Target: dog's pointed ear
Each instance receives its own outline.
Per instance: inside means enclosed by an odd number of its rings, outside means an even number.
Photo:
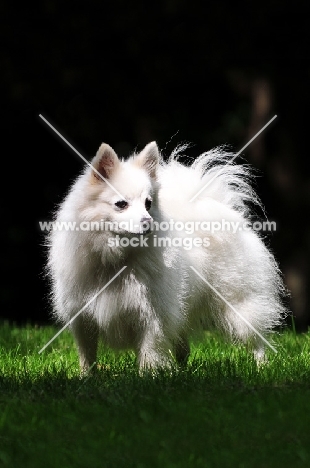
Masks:
[[[159,150],[157,145],[155,141],[153,141],[145,146],[145,148],[137,155],[135,159],[135,163],[140,167],[146,170],[149,175],[152,179],[156,179],[157,174],[157,170],[159,162]]]
[[[96,155],[93,159],[91,163],[93,168],[92,173],[93,181],[102,181],[102,177],[105,179],[110,179],[112,175],[117,168],[119,166],[120,162],[115,152],[108,144],[102,143],[98,150]]]

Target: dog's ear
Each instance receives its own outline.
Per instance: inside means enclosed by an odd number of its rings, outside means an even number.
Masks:
[[[153,141],[145,146],[145,148],[136,156],[135,160],[135,164],[142,168],[146,170],[149,175],[152,179],[156,179],[157,174],[157,170],[159,162],[159,150],[157,145],[155,141]]]
[[[93,181],[102,181],[101,175],[105,179],[109,179],[117,168],[119,166],[120,162],[115,152],[108,144],[102,143],[98,150],[96,155],[93,159],[91,163],[93,168],[92,173]]]

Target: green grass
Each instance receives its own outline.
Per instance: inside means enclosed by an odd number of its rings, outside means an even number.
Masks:
[[[310,334],[297,334],[288,331],[273,337],[279,353],[268,352],[268,363],[259,368],[244,347],[226,344],[213,334],[206,334],[204,342],[192,346],[191,358],[186,368],[152,375],[138,376],[133,353],[115,354],[101,348],[98,360],[99,372],[93,377],[80,378],[76,350],[70,333],[65,331],[39,356],[38,351],[55,333],[55,327],[15,327],[5,323],[0,327],[0,466],[42,468],[57,467],[140,468],[165,467],[169,468],[216,467],[250,468],[261,467],[310,467],[309,420],[310,392]]]

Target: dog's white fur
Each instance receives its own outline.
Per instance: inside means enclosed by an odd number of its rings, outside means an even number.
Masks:
[[[179,363],[185,362],[189,354],[189,338],[200,330],[213,325],[227,333],[231,338],[250,343],[257,356],[263,356],[263,342],[253,331],[190,267],[194,267],[261,335],[266,336],[284,320],[285,312],[281,299],[285,291],[278,268],[273,256],[254,230],[232,232],[227,230],[208,234],[209,245],[186,250],[181,247],[155,247],[154,236],[185,236],[178,232],[152,232],[147,234],[150,241],[147,247],[133,247],[109,246],[109,240],[117,234],[126,237],[143,234],[142,223],[147,220],[162,221],[172,219],[176,221],[233,221],[242,223],[252,217],[246,201],[260,203],[248,182],[250,173],[244,165],[227,164],[232,156],[220,148],[204,153],[189,166],[178,163],[178,157],[184,148],[178,146],[167,163],[162,160],[155,142],[151,142],[139,153],[132,156],[126,161],[120,161],[111,146],[102,143],[92,163],[96,171],[88,167],[74,183],[55,216],[56,221],[127,221],[131,219],[140,228],[130,231],[55,231],[50,232],[48,270],[52,280],[52,291],[56,318],[66,323],[124,266],[128,267],[72,322],[72,330],[78,347],[82,371],[86,370],[95,362],[99,334],[107,345],[115,349],[135,349],[141,369],[170,366],[173,353]],[[217,176],[192,203],[191,198],[216,175]],[[198,229],[191,237],[205,238],[206,233]],[[128,207],[120,208],[114,204],[122,200],[128,203]],[[145,199],[152,199],[152,206],[148,211]]]

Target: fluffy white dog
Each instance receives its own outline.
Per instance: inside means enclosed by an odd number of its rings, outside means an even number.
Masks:
[[[285,291],[275,259],[257,233],[248,227],[251,216],[248,202],[260,203],[250,185],[248,169],[242,165],[229,164],[231,156],[220,148],[202,154],[189,167],[179,163],[178,156],[184,147],[177,148],[166,163],[162,160],[156,142],[151,142],[138,154],[134,154],[126,161],[120,160],[110,145],[102,144],[88,168],[78,177],[55,215],[55,229],[50,233],[48,271],[52,280],[52,289],[56,319],[66,323],[83,308],[82,312],[72,321],[72,330],[78,347],[81,368],[84,372],[95,362],[99,335],[108,346],[117,349],[134,349],[141,369],[169,366],[174,356],[178,363],[185,363],[190,351],[188,339],[199,331],[214,325],[232,338],[250,344],[257,357],[262,359],[264,351],[264,340],[274,328],[282,323],[286,311],[281,301]],[[75,230],[60,229],[60,223],[75,223]],[[103,290],[104,286],[116,275],[115,279]]]

